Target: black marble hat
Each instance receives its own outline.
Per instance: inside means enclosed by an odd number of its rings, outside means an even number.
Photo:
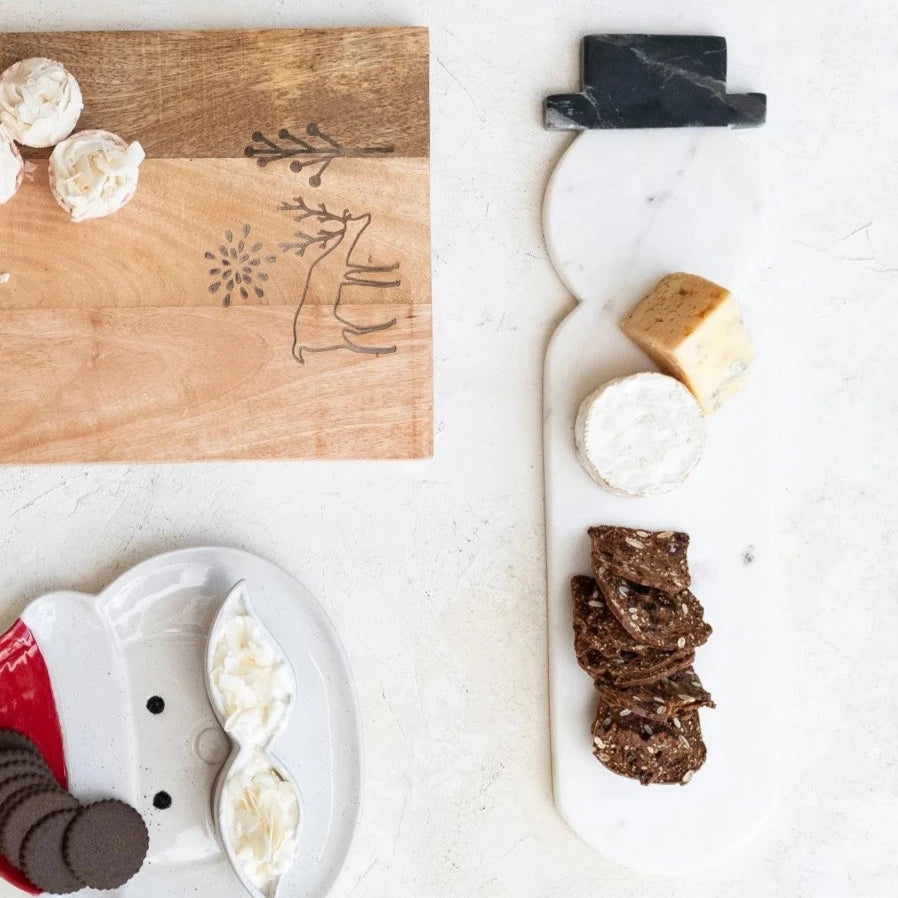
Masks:
[[[750,127],[763,124],[766,116],[766,94],[726,94],[727,46],[724,37],[627,34],[586,36],[582,49],[582,92],[578,94],[554,95],[546,99],[545,124],[549,130],[572,130],[706,126]]]

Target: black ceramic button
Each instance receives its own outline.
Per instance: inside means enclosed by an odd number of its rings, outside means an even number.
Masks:
[[[153,714],[156,715],[163,713],[165,706],[164,700],[159,696],[152,696],[147,702],[146,706],[148,711]]]
[[[766,116],[766,96],[762,94],[726,94],[727,46],[724,37],[630,34],[589,36],[584,39],[582,50],[582,92],[578,94],[556,95],[546,98],[545,125],[549,130],[571,130],[705,126],[756,126],[764,123]]]
[[[160,791],[154,796],[153,803],[154,807],[160,810],[165,810],[171,807],[172,803],[172,798],[166,791]]]

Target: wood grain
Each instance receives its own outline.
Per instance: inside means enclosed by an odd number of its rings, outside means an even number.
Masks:
[[[431,302],[429,167],[427,159],[344,160],[332,167],[322,187],[313,191],[286,168],[260,172],[250,159],[229,160],[147,160],[141,168],[139,191],[131,204],[113,217],[73,224],[55,203],[47,185],[46,163],[39,162],[33,181],[24,183],[14,201],[0,208],[0,270],[11,274],[8,283],[0,286],[0,308],[83,308],[221,305],[225,289],[210,294],[209,288],[218,278],[209,272],[221,268],[221,246],[237,248],[245,224],[252,226],[244,251],[262,244],[249,261],[260,260],[250,276],[264,274],[268,279],[248,286],[246,300],[238,289],[230,291],[232,305],[298,305],[312,264],[321,251],[315,245],[300,257],[278,245],[295,240],[295,213],[279,211],[278,205],[299,195],[314,206],[321,203],[337,212],[370,213],[373,220],[357,246],[357,256],[366,262],[398,266],[399,286],[388,290],[351,289],[353,303],[427,304]],[[316,305],[334,302],[327,284],[315,281],[306,301]],[[256,296],[253,285],[263,290],[264,297]],[[230,244],[226,239],[228,230],[235,238]]]
[[[399,156],[424,157],[429,155],[429,93],[428,31],[421,28],[368,29],[15,33],[0,35],[0,71],[22,58],[45,55],[63,62],[80,81],[86,105],[78,128],[102,128],[141,142],[150,158],[242,157],[256,130],[275,136],[282,127],[301,131],[313,121],[346,146],[387,145]]]
[[[289,338],[294,313],[285,307],[230,309],[191,308],[0,311],[2,424],[0,428],[0,455],[6,462],[170,461],[194,458],[386,458],[430,455],[432,451],[432,374],[430,309],[426,306],[348,307],[348,314],[376,318],[388,314],[399,317],[393,336],[400,349],[394,354],[376,358],[346,351],[322,354],[301,367],[290,354]],[[330,310],[320,307],[314,311],[321,328],[329,328]]]
[[[134,201],[113,217],[73,224],[51,198],[44,159],[11,202],[0,208],[0,271],[11,275],[0,288],[0,462],[162,461],[237,458],[401,458],[426,456],[432,452],[432,377],[427,32],[420,29],[317,31],[151,32],[0,35],[0,67],[27,55],[49,55],[65,61],[83,84],[86,106],[81,127],[99,126],[141,141],[149,152]],[[283,127],[294,129],[282,145],[301,149],[300,158],[273,150],[264,168],[243,152],[256,129],[275,134]],[[346,147],[394,144],[394,152],[343,153]],[[331,147],[332,153],[306,153],[306,143]],[[330,133],[302,130],[315,120]]]

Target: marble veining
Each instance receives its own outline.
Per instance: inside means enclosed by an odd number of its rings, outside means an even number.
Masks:
[[[727,64],[726,38],[713,36],[627,34],[588,35],[582,43],[582,89],[580,93],[553,95],[546,99],[545,124],[549,130],[583,130],[629,128],[716,127],[749,127],[763,124],[766,117],[766,95],[757,93],[728,94],[726,90]]]

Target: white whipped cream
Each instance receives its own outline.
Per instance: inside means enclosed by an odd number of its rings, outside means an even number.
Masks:
[[[6,132],[4,128],[0,125],[0,205],[6,203],[15,195],[25,175],[25,164],[18,149]]]
[[[265,895],[273,895],[279,880],[291,866],[297,850],[300,814],[298,797],[294,785],[282,777],[262,752],[253,752],[247,764],[232,772],[225,787],[226,818],[234,854],[248,879]]]
[[[67,137],[74,130],[83,108],[83,98],[78,82],[60,63],[44,58],[36,57],[17,62],[0,75],[0,122],[16,142],[35,148],[52,146]]]
[[[219,631],[213,657],[212,682],[225,717],[224,729],[242,742],[259,746],[267,744],[279,730],[285,720],[296,690],[293,671],[280,649],[257,618],[241,608],[239,612],[224,622]]]
[[[50,157],[50,185],[57,202],[77,222],[106,216],[118,211],[132,199],[136,191],[140,164],[145,156],[142,146],[137,141],[128,145],[121,137],[106,131],[92,130],[77,133],[57,145]]]

